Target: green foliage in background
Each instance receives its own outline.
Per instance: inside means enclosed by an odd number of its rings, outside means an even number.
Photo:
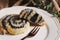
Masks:
[[[40,8],[47,11],[51,14],[52,14],[56,17],[58,17],[58,16],[57,12],[53,9],[54,6],[52,2],[48,0],[46,1],[38,0],[34,0],[35,4],[34,5],[35,7]]]
[[[24,5],[24,7],[26,3],[27,4],[28,3],[28,5],[26,5],[27,6],[29,6],[39,8],[44,10],[50,13],[51,14],[52,14],[56,17],[58,17],[58,13],[54,10],[54,7],[53,3],[49,0],[32,0],[32,1],[31,0],[22,0],[21,4],[19,4],[21,5],[19,6]],[[16,2],[19,0],[13,0],[13,3],[12,0],[10,0],[9,3],[10,5],[8,6],[11,6]],[[29,1],[31,1],[32,2],[29,3]],[[10,1],[11,1],[11,2],[10,3]],[[14,1],[15,1],[15,2],[14,3]],[[59,16],[60,18],[60,15]]]

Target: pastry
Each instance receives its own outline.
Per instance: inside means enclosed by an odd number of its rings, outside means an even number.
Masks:
[[[44,21],[43,17],[37,13],[37,12],[32,9],[25,9],[21,11],[20,14],[20,18],[23,18],[27,20],[31,23],[33,24],[37,24],[41,26],[42,24],[43,26],[45,22]]]
[[[8,15],[4,17],[2,17],[0,21],[2,22],[0,22],[2,27],[10,34],[14,34],[12,35],[24,33],[29,27],[30,25],[28,21],[24,19],[20,18],[19,19],[19,15],[11,14],[13,15]]]

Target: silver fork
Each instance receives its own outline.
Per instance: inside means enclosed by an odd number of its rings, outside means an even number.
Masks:
[[[29,38],[35,36],[39,30],[41,28],[37,27],[35,27],[28,33],[29,34],[20,40],[24,40],[25,38]]]

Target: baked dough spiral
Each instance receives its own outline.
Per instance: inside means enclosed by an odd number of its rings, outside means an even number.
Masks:
[[[44,26],[44,20],[42,16],[37,13],[37,12],[32,9],[25,9],[21,11],[20,14],[20,18],[23,18],[27,20],[32,23],[36,24],[41,25],[43,24]]]
[[[14,15],[7,15],[4,17],[2,17],[0,21],[1,21],[1,24],[2,26],[8,33],[13,34],[20,34],[24,32],[28,29],[30,25],[28,21],[24,19],[18,17],[20,16],[18,15],[12,14]]]

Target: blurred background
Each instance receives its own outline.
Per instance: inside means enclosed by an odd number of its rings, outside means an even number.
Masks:
[[[29,6],[34,7],[45,10],[51,14],[55,16],[53,17],[57,17],[60,23],[60,8],[59,8],[55,5],[55,1],[56,1],[57,5],[60,6],[60,0],[5,0],[0,0],[0,10],[4,8],[16,6]]]

